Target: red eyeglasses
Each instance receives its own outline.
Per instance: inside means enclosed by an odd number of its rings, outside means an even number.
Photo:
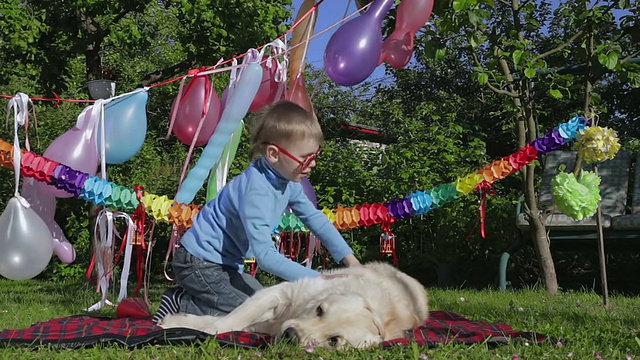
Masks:
[[[310,166],[313,161],[316,161],[321,151],[320,147],[316,152],[315,152],[306,156],[303,160],[300,159],[283,148],[276,144],[264,142],[263,145],[272,145],[276,147],[281,153],[293,160],[297,162],[299,165],[300,170],[303,170]]]

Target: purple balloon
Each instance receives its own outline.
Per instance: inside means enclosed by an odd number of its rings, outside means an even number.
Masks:
[[[317,207],[317,199],[315,191],[312,184],[310,182],[306,176],[302,178],[301,182],[302,188],[303,186],[303,191],[305,194],[313,204]]]
[[[69,264],[76,260],[76,251],[66,238],[62,230],[56,222],[54,218],[56,205],[56,199],[54,195],[46,191],[47,185],[32,178],[25,178],[22,187],[20,194],[30,203],[31,207],[40,217],[46,224],[52,234],[54,242],[53,250],[56,255],[62,262]]]
[[[369,9],[362,15],[344,24],[333,34],[326,47],[324,57],[324,67],[328,77],[338,85],[347,86],[355,85],[367,79],[377,66],[382,52],[383,40],[381,29],[383,20],[393,4],[395,0],[374,0]]]
[[[65,165],[77,171],[85,172],[93,176],[96,174],[99,163],[99,158],[95,133],[95,122],[91,120],[91,109],[88,109],[79,116],[77,125],[60,136],[51,143],[42,156]],[[60,198],[68,198],[74,195],[64,190],[56,189],[54,186],[46,185],[42,187],[44,192]]]
[[[232,89],[232,85],[230,84],[224,89],[223,94],[220,101],[220,112],[222,113],[227,103],[229,98],[229,94],[233,91]]]

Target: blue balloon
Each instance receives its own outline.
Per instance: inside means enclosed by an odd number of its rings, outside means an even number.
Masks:
[[[256,63],[251,63],[245,67],[237,81],[236,87],[230,96],[224,108],[221,118],[215,131],[209,140],[200,157],[193,168],[189,171],[178,192],[175,198],[175,202],[188,204],[192,202],[196,194],[203,186],[212,168],[216,163],[220,157],[225,146],[229,141],[232,134],[237,128],[239,123],[246,115],[252,102],[256,95],[262,79],[262,67]]]
[[[148,98],[148,91],[140,91],[124,97],[113,100],[104,106],[105,144],[105,162],[111,164],[118,164],[126,162],[134,156],[141,148],[146,138],[147,126],[147,119],[146,106]],[[101,126],[99,124],[97,136],[99,154],[101,154],[102,140]]]

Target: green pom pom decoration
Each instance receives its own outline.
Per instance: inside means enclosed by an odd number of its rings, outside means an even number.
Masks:
[[[583,172],[581,177],[578,181],[573,173],[566,173],[562,172],[552,179],[552,190],[555,203],[562,212],[576,220],[582,220],[583,218],[592,216],[596,213],[599,201],[601,200],[599,185],[602,179],[593,172]]]

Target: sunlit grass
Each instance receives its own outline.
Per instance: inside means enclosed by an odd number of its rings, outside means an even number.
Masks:
[[[495,347],[479,344],[468,346],[451,344],[429,349],[415,346],[395,347],[390,349],[354,350],[333,354],[318,349],[308,350],[280,344],[263,350],[222,347],[213,340],[188,345],[148,346],[132,349],[106,344],[92,348],[71,350],[11,348],[0,350],[0,359],[191,359],[195,358],[210,359],[355,359],[597,359],[640,359],[640,299],[612,295],[610,310],[603,309],[601,297],[591,292],[566,292],[550,298],[543,290],[533,289],[512,292],[430,289],[431,309],[453,311],[473,320],[507,323],[516,330],[540,332],[557,338],[559,343],[530,344],[525,342],[516,342]],[[95,284],[77,282],[59,283],[36,281],[19,282],[0,280],[0,328],[24,328],[35,322],[81,313],[83,309],[98,301],[101,297],[95,290]],[[162,289],[159,285],[151,290],[152,310],[156,307]],[[114,316],[114,308],[108,308],[95,315]]]

